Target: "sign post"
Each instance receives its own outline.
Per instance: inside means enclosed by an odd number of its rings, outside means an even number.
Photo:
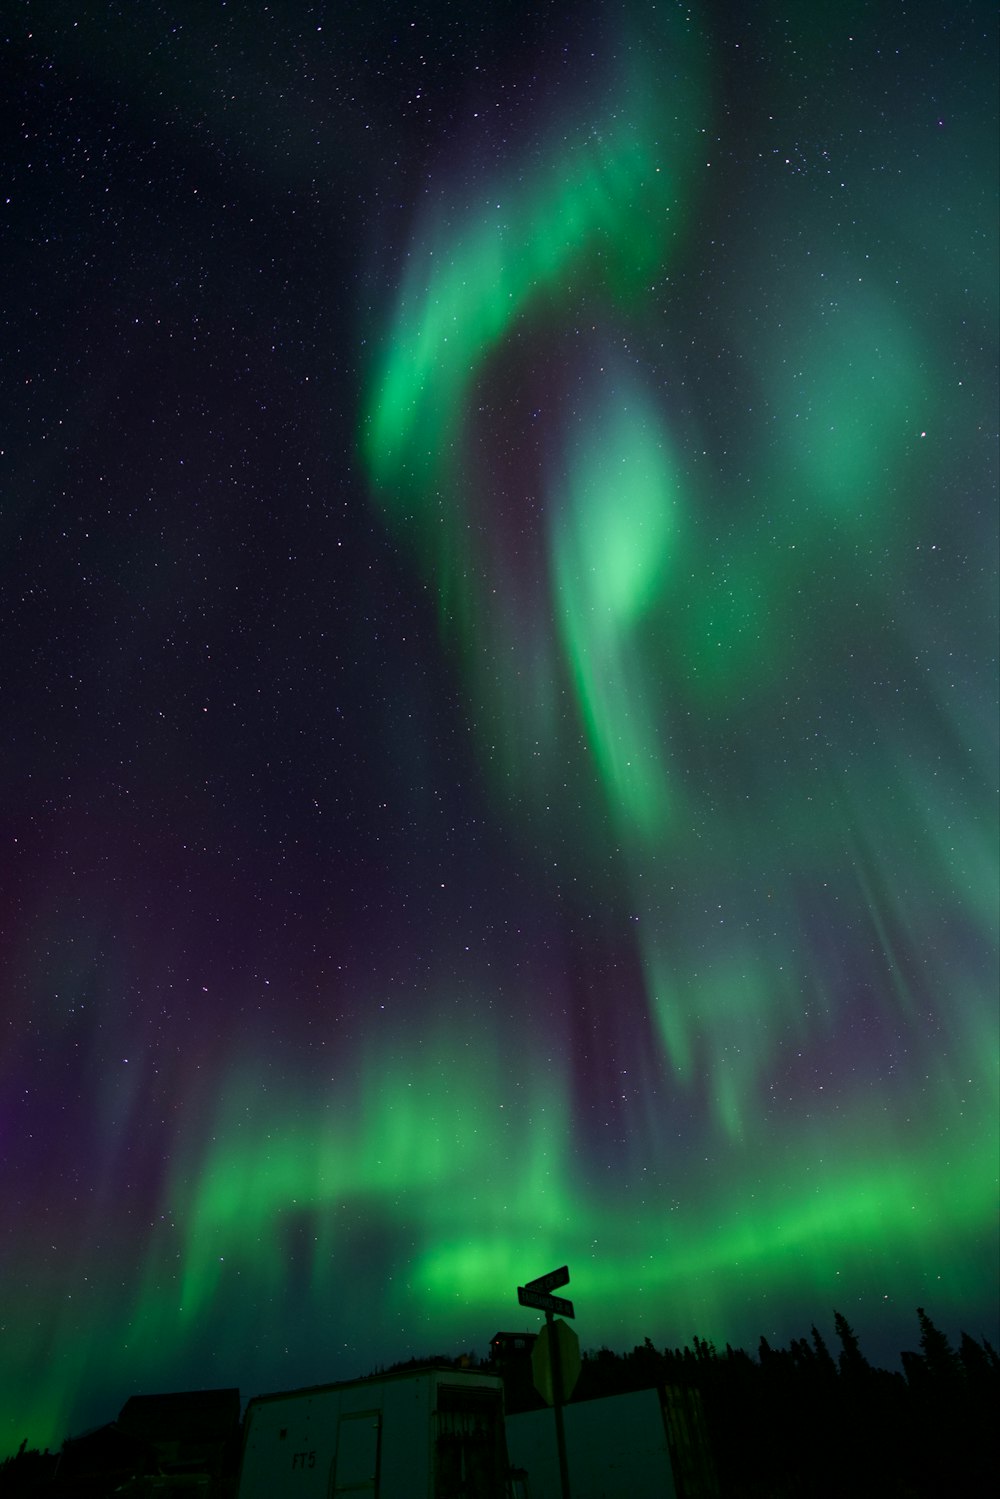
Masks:
[[[562,1499],[571,1499],[562,1405],[563,1397],[562,1367],[558,1339],[555,1334],[553,1312],[546,1311],[546,1321],[551,1349],[553,1386],[553,1405],[562,1495]]]
[[[569,1268],[564,1266],[517,1288],[519,1304],[545,1311],[546,1321],[546,1340],[551,1370],[552,1398],[561,1486],[562,1499],[571,1499],[563,1414],[564,1387],[560,1340],[554,1319],[556,1312],[574,1319],[575,1314],[572,1301],[549,1294],[553,1288],[564,1286],[569,1280]],[[564,1324],[560,1324],[561,1329],[569,1333]]]

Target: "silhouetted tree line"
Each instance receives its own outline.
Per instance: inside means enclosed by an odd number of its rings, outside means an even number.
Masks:
[[[655,1387],[692,1387],[700,1392],[721,1499],[916,1499],[999,1491],[1000,1473],[997,1412],[1000,1408],[1000,1359],[990,1344],[962,1333],[958,1352],[919,1308],[920,1350],[902,1353],[903,1374],[873,1367],[864,1356],[854,1331],[840,1312],[833,1314],[839,1349],[835,1357],[817,1327],[785,1348],[773,1348],[762,1336],[755,1357],[728,1344],[723,1351],[696,1336],[688,1347],[658,1350],[649,1339],[622,1355],[605,1348],[584,1355],[573,1402]],[[538,1408],[542,1403],[534,1389],[529,1358],[511,1360],[503,1370],[508,1413]],[[680,1499],[708,1499],[708,1488],[683,1494]]]
[[[25,1439],[15,1455],[7,1457],[0,1466],[0,1494],[6,1499],[10,1496],[30,1496],[44,1491],[43,1486],[48,1486],[55,1472],[58,1454],[51,1454],[47,1448],[42,1452],[37,1449],[28,1449]]]
[[[833,1313],[839,1349],[834,1357],[817,1327],[785,1348],[773,1348],[762,1336],[755,1357],[728,1344],[723,1352],[696,1336],[686,1347],[658,1350],[649,1338],[623,1355],[606,1348],[584,1354],[573,1402],[662,1386],[698,1391],[716,1471],[711,1484],[678,1487],[679,1499],[906,1499],[998,1492],[1000,1473],[997,1413],[1000,1408],[1000,1357],[990,1344],[962,1332],[958,1350],[919,1308],[920,1350],[901,1353],[902,1373],[875,1368],[866,1360],[854,1331],[841,1313]],[[51,1490],[58,1455],[22,1446],[0,1465],[0,1499],[44,1495]],[[529,1355],[507,1358],[501,1368],[508,1414],[539,1408],[543,1403],[534,1389]],[[407,1360],[374,1374],[434,1365],[467,1368],[478,1365],[473,1354]],[[497,1368],[484,1359],[477,1367]]]

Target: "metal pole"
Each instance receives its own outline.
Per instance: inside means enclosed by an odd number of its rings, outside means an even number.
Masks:
[[[553,1405],[562,1494],[562,1499],[571,1499],[563,1417],[563,1388],[561,1362],[558,1339],[555,1333],[553,1313],[547,1310],[546,1314],[553,1389]]]

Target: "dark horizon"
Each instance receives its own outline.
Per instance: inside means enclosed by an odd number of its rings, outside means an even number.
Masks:
[[[596,1464],[614,1493],[661,1492],[671,1469],[678,1493],[710,1499],[795,1495],[797,1499],[835,1499],[849,1489],[861,1499],[993,1491],[997,1478],[996,1397],[1000,1382],[1000,1357],[992,1346],[963,1335],[957,1350],[923,1308],[917,1308],[920,1352],[905,1355],[905,1378],[871,1366],[847,1318],[835,1312],[836,1344],[832,1351],[816,1326],[784,1350],[760,1341],[757,1357],[693,1339],[693,1347],[657,1350],[649,1340],[622,1354],[603,1348],[571,1361],[565,1393],[565,1454],[574,1484]],[[494,1475],[489,1492],[507,1492],[507,1480],[527,1477],[533,1492],[549,1493],[555,1480],[554,1428],[550,1419],[551,1383],[535,1369],[535,1351],[519,1337],[493,1338],[489,1361],[438,1357],[409,1360],[351,1382],[263,1394],[242,1402],[237,1388],[132,1397],[111,1423],[63,1444],[58,1455],[24,1449],[0,1464],[0,1492],[44,1493],[51,1478],[58,1492],[116,1492],[149,1474],[199,1474],[213,1494],[266,1493],[288,1458],[270,1447],[287,1436],[290,1416],[307,1448],[290,1454],[293,1467],[339,1470],[338,1413],[374,1406],[383,1417],[374,1427],[397,1453],[408,1442],[407,1460],[418,1465],[422,1444],[431,1443],[435,1493],[450,1493],[456,1435],[449,1421],[402,1425],[415,1397],[450,1415],[463,1408],[470,1423],[461,1429]],[[486,1494],[486,1468],[476,1468]]]
[[[830,1315],[829,1326],[817,1318],[782,1343],[763,1333],[755,1340],[737,1343],[730,1339],[720,1342],[694,1333],[685,1339],[658,1343],[645,1333],[630,1346],[590,1345],[581,1337],[581,1352],[585,1367],[611,1363],[626,1368],[638,1360],[641,1377],[618,1382],[621,1389],[644,1388],[641,1379],[657,1361],[674,1368],[680,1361],[738,1358],[763,1368],[768,1359],[797,1359],[796,1344],[806,1343],[823,1358],[829,1353],[839,1373],[851,1375],[843,1359],[851,1340],[855,1340],[862,1365],[877,1374],[902,1375],[911,1389],[927,1360],[919,1315],[925,1308],[913,1310],[913,1338],[886,1360],[872,1355],[861,1328],[835,1310]],[[18,1442],[55,1451],[63,1441],[73,1441],[104,1428],[132,1396],[148,1397],[236,1388],[240,1393],[241,1413],[254,1397],[377,1378],[408,1369],[445,1365],[505,1368],[494,1360],[489,1339],[484,1350],[465,1346],[448,1353],[442,1347],[397,1359],[376,1360],[369,1368],[328,1378],[292,1382],[280,1387],[248,1390],[242,1382],[126,1390],[117,1401],[110,1393],[105,1402],[103,1419],[95,1419],[48,1444],[32,1443],[27,1435]],[[939,1325],[931,1311],[927,1314],[933,1331],[943,1337],[959,1372],[963,1367],[962,1351],[968,1338],[986,1353],[995,1380],[1000,1377],[1000,1358],[995,1337],[963,1327],[953,1332]],[[526,1335],[532,1339],[545,1323],[529,1328],[515,1328],[513,1316],[496,1332]],[[530,1390],[529,1374],[516,1383],[515,1409],[525,1409],[524,1393]],[[571,1399],[592,1399],[599,1391],[585,1379]],[[836,1319],[841,1318],[851,1338],[844,1340]],[[0,1463],[15,1453],[16,1447],[0,1452]],[[542,1404],[540,1397],[533,1395],[527,1406]],[[616,1387],[613,1379],[609,1388],[599,1392],[608,1394]]]

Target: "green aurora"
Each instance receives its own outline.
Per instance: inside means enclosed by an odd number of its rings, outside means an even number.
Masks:
[[[995,1302],[998,1119],[996,742],[993,368],[979,332],[999,316],[980,206],[988,153],[955,102],[951,152],[910,101],[919,165],[886,176],[864,68],[838,91],[824,83],[828,49],[850,50],[835,22],[796,5],[758,68],[760,113],[736,118],[735,45],[718,22],[679,8],[653,30],[625,22],[577,81],[517,116],[502,153],[448,140],[394,280],[367,318],[357,436],[357,507],[368,501],[391,559],[432,601],[419,651],[435,655],[483,795],[463,824],[453,772],[413,725],[432,719],[417,651],[387,611],[378,617],[393,663],[369,669],[345,718],[375,764],[349,873],[265,941],[274,890],[239,911],[252,957],[211,987],[191,963],[192,1019],[164,1074],[132,1008],[120,1026],[132,1076],[104,1087],[100,1043],[55,1005],[42,1025],[61,1058],[83,1034],[80,1138],[95,1139],[98,1190],[58,1234],[36,1179],[11,1236],[13,1300],[3,1395],[5,1441],[47,1443],[132,1389],[239,1383],[244,1393],[364,1372],[377,1361],[475,1345],[517,1318],[515,1285],[567,1262],[584,1347],[798,1332],[835,1306],[887,1339],[921,1297],[941,1325]],[[159,928],[147,937],[154,959],[105,958],[108,917],[96,908],[70,929],[47,886],[37,905],[38,990],[113,1007],[175,961]],[[221,854],[191,899],[214,911],[231,846],[308,895],[320,835],[311,821],[273,842],[219,816]],[[249,778],[273,822],[294,752],[269,738]],[[257,980],[280,972],[292,947],[331,954],[321,980]],[[473,851],[445,878],[435,843],[439,815]],[[148,1113],[166,1141],[135,1167],[128,1152]],[[208,788],[213,751],[169,728]],[[364,715],[395,686],[414,723],[387,708],[374,731]],[[307,775],[287,800],[318,813],[324,798]],[[792,47],[808,115],[787,102]],[[366,959],[338,978],[357,923]],[[382,815],[403,784],[409,799],[393,832]],[[867,8],[855,8],[856,54],[869,45]],[[291,581],[282,608],[312,618]],[[311,683],[294,732],[312,733]],[[881,79],[888,65],[871,45],[864,67]]]

